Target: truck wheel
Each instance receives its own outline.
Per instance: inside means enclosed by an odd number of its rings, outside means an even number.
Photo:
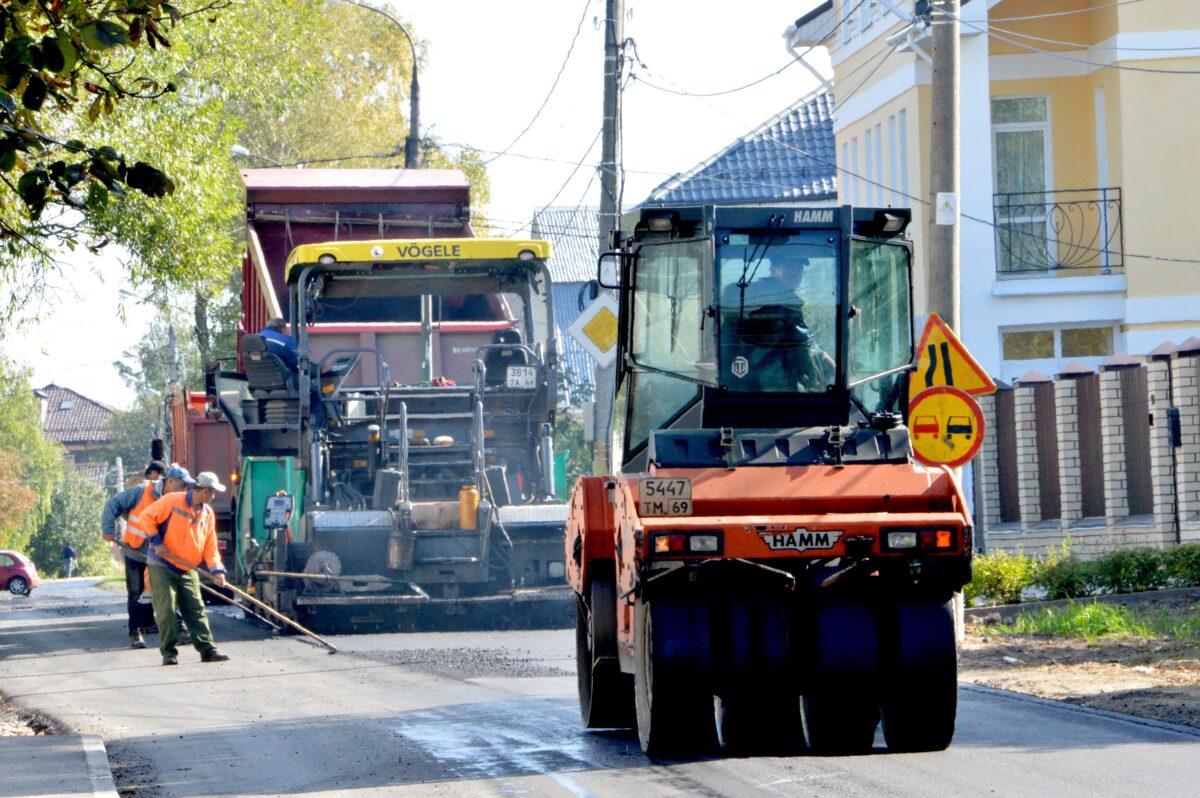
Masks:
[[[957,696],[957,654],[952,603],[948,601],[902,601],[884,628],[883,670],[885,675],[881,683],[884,737],[890,750],[900,752],[918,752],[943,750],[948,747],[954,734]]]
[[[877,625],[874,610],[864,603],[843,601],[819,607],[814,613],[808,642],[813,647],[799,656],[809,662],[802,678],[801,716],[806,743],[813,752],[822,755],[841,755],[867,752],[872,748],[875,730],[879,722]]]
[[[637,729],[642,750],[650,757],[687,757],[703,752],[715,743],[712,690],[704,684],[707,667],[708,634],[707,615],[702,606],[663,601],[653,603],[638,598],[635,607],[635,686]]]
[[[616,620],[615,587],[611,579],[593,579],[589,587],[590,601],[577,594],[576,655],[581,718],[585,728],[630,728],[635,724],[633,679],[620,671],[616,645]]]

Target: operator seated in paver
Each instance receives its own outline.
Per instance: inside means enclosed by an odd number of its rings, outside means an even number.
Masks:
[[[803,310],[806,301],[797,293],[808,263],[807,258],[771,261],[767,275],[756,279],[744,280],[727,286],[722,293],[722,324],[733,333],[727,340],[733,348],[725,362],[730,364],[732,376],[752,390],[824,392],[833,375],[834,361],[818,342],[806,322]]]
[[[266,344],[268,352],[277,356],[291,371],[293,375],[298,375],[299,360],[296,342],[286,331],[287,323],[282,317],[276,317],[269,320],[266,325],[259,333]],[[314,375],[310,382],[310,414],[314,428],[324,428],[326,424],[326,415],[320,396],[317,376],[314,368]]]

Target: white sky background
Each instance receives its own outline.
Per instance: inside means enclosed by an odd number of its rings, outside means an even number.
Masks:
[[[534,211],[545,206],[599,205],[599,179],[591,181],[600,158],[600,141],[587,153],[602,124],[604,0],[525,0],[504,3],[493,0],[391,0],[392,9],[427,46],[421,78],[421,127],[445,144],[466,144],[487,151],[503,151],[533,118],[559,72],[581,16],[587,16],[555,92],[529,131],[502,157],[489,164],[493,200],[485,212],[500,233],[526,233]],[[682,97],[651,89],[641,81],[698,94],[736,88],[773,72],[792,60],[781,37],[788,24],[818,4],[819,0],[626,0],[625,36],[634,40],[644,68],[635,64],[623,101],[624,206],[633,206],[670,175],[687,171],[815,89],[818,81],[799,64],[749,89],[716,98]],[[0,342],[6,354],[33,367],[35,387],[52,381],[109,404],[125,408],[134,398],[110,364],[141,339],[154,312],[118,295],[119,288],[128,287],[114,251],[99,259],[78,255],[65,275],[53,281],[47,320]],[[818,49],[807,59],[828,75],[828,58]],[[123,303],[128,321],[121,323],[117,308]]]

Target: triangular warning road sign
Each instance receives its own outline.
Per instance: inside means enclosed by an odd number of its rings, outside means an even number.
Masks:
[[[985,395],[997,391],[994,382],[974,359],[954,333],[936,313],[931,313],[923,331],[917,350],[917,368],[910,381],[910,399],[926,389],[943,386],[952,387],[973,395]]]

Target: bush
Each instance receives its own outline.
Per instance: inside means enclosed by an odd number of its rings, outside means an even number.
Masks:
[[[1033,581],[1035,585],[1045,590],[1047,600],[1069,599],[1093,595],[1096,590],[1096,569],[1093,563],[1083,561],[1070,554],[1069,542],[1064,541],[1060,548],[1050,550],[1046,557],[1037,563]]]
[[[993,553],[979,554],[974,558],[973,579],[963,590],[972,607],[984,604],[1006,604],[1019,603],[1023,591],[1032,586],[1036,567],[1035,561],[1023,554],[1015,554],[1000,551]]]
[[[1200,586],[1200,544],[1190,543],[1169,548],[1163,552],[1163,560],[1170,584],[1175,587],[1187,587]]]
[[[1168,582],[1168,572],[1164,565],[1165,558],[1160,550],[1145,548],[1129,548],[1116,550],[1099,558],[1094,562],[1095,576],[1095,586],[1099,592],[1128,593],[1159,589],[1166,586]]]

